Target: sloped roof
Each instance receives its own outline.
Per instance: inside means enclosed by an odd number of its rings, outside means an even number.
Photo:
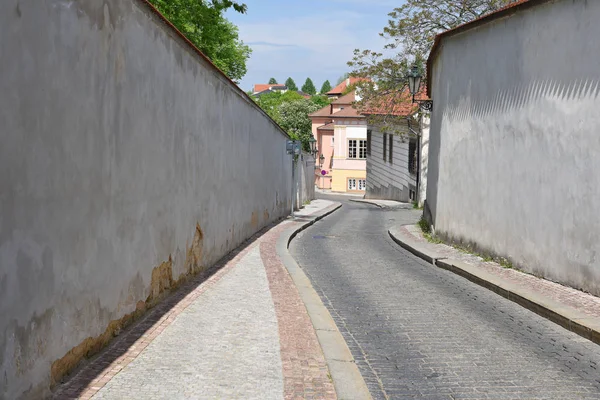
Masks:
[[[336,124],[332,122],[327,124],[326,124],[317,128],[317,130],[334,130],[335,125]]]
[[[331,95],[342,94],[347,87],[356,83],[362,80],[367,80],[366,78],[354,77],[349,77],[328,92],[327,91],[327,95]]]
[[[432,64],[441,44],[441,41],[446,38],[464,32],[504,17],[508,17],[516,13],[529,8],[546,3],[553,0],[518,0],[512,3],[511,3],[506,6],[467,23],[458,26],[454,28],[438,34],[435,38],[433,46],[427,61],[427,81],[431,83]],[[427,96],[431,97],[431,85],[429,85],[427,91]]]
[[[356,100],[355,91],[353,91],[341,97],[340,97],[331,103],[331,104],[340,105],[348,104],[349,105],[351,104]]]
[[[326,117],[331,115],[331,107],[329,104],[321,109],[309,114],[309,117]]]
[[[353,107],[348,107],[332,114],[331,116],[334,117],[351,117],[364,118],[364,115],[362,115]]]
[[[280,84],[255,84],[253,90],[256,94],[256,92],[262,92],[266,90],[274,89],[283,90],[287,89],[286,85]]]

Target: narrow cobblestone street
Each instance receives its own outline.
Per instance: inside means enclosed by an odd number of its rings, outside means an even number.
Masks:
[[[388,237],[387,230],[391,225],[416,222],[421,214],[418,210],[382,209],[370,205],[348,202],[347,198],[337,197],[344,204],[340,210],[301,233],[291,244],[290,251],[307,274],[342,332],[357,362],[373,397],[377,399],[415,398],[431,399],[600,399],[600,347],[514,303],[447,271],[434,267],[402,249]]]

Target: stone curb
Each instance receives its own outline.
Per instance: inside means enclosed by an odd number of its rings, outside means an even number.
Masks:
[[[376,206],[380,208],[385,208],[385,206],[381,205],[371,201],[364,199],[350,199],[350,201],[355,202],[361,203],[368,204]]]
[[[406,203],[396,202],[399,204],[395,205],[390,205],[380,204],[377,200],[363,199],[350,199],[350,201],[360,203],[373,205],[383,209],[411,209],[414,207],[410,204]]]
[[[286,268],[298,290],[314,328],[325,357],[338,399],[371,399],[371,395],[350,351],[336,324],[306,275],[289,252],[288,247],[293,238],[300,232],[339,209],[343,204],[336,203],[313,216],[302,217],[303,220],[310,219],[301,225],[288,229],[282,233],[277,242],[277,252],[283,264]]]
[[[600,319],[582,313],[572,307],[561,304],[545,296],[524,289],[497,276],[488,273],[464,262],[443,257],[433,251],[424,248],[420,243],[401,236],[396,228],[391,228],[388,232],[392,240],[408,251],[440,268],[450,271],[494,292],[547,319],[595,343],[600,345]]]
[[[416,241],[410,240],[406,238],[400,239],[400,235],[396,227],[393,227],[388,230],[388,233],[392,240],[408,251],[421,258],[435,265],[437,260],[444,258],[438,253],[427,248],[420,243]]]

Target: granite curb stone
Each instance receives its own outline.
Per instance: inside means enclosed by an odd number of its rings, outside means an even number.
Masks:
[[[424,246],[418,241],[401,232],[400,227],[392,227],[388,232],[393,241],[412,253],[440,268],[448,270],[492,291],[549,320],[595,343],[600,345],[600,318],[592,317],[570,306],[562,304],[542,294],[527,290],[497,276],[489,273],[475,266],[462,261],[444,257]]]
[[[345,340],[327,309],[314,289],[308,278],[290,254],[288,248],[291,241],[297,234],[340,208],[342,203],[335,203],[330,206],[305,217],[312,218],[299,226],[290,228],[280,236],[277,245],[277,252],[299,291],[315,330],[326,360],[337,395],[339,399],[371,399],[371,395]]]

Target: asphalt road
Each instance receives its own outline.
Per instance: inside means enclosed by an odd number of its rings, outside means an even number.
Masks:
[[[387,228],[394,224],[416,222],[421,212],[414,210],[391,210],[350,202],[348,197],[322,197],[344,202],[342,208],[300,234],[291,244],[290,251],[307,274],[332,315],[349,346],[374,399],[417,398],[432,399],[600,399],[600,347],[485,289],[449,272],[430,265],[402,249],[388,237]]]

